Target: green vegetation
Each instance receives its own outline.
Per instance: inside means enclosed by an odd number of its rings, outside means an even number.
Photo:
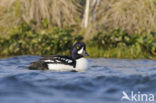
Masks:
[[[148,35],[143,36],[136,34],[130,35],[125,32],[124,32],[119,29],[113,29],[115,30],[107,31],[103,30],[105,31],[100,32],[93,38],[91,42],[89,42],[91,46],[96,46],[95,51],[93,47],[90,51],[92,55],[93,54],[95,56],[111,57],[126,58],[151,58],[151,56],[156,56],[156,33],[153,32],[147,36]]]
[[[90,0],[89,16],[88,21],[89,19],[87,28],[81,27],[84,22],[85,0],[40,0],[36,2],[36,0],[1,0],[0,5],[0,56],[28,55],[41,55],[64,54],[68,54],[71,47],[72,47],[73,43],[84,38],[84,40],[87,44],[87,48],[89,52],[91,57],[131,58],[155,58],[156,54],[156,24],[155,26],[156,18],[156,0],[101,0],[101,2],[94,4],[92,0]]]
[[[69,50],[72,46],[74,42],[82,40],[83,38],[82,36],[73,34],[74,32],[72,28],[67,28],[61,29],[57,27],[47,28],[45,28],[47,23],[43,22],[43,26],[41,30],[35,31],[35,29],[33,29],[33,25],[34,24],[30,25],[24,22],[19,25],[11,29],[8,33],[9,36],[7,37],[0,38],[0,56],[5,56],[26,55],[42,55],[63,54],[69,54]],[[115,29],[108,31],[104,30],[100,32],[90,40],[86,41],[87,45],[87,50],[91,55],[91,57],[99,57],[116,58],[114,57],[121,58],[152,58],[150,57],[156,55],[156,33],[153,32],[149,35],[142,36],[138,34],[130,35],[125,32],[124,32],[119,29]]]
[[[82,39],[83,38],[79,36],[75,36],[71,34],[72,30],[68,28],[66,29],[60,29],[56,27],[55,27],[51,29],[44,29],[38,33],[29,25],[25,23],[21,23],[19,26],[15,27],[9,31],[9,35],[6,39],[6,37],[1,38],[0,41],[0,56],[5,56],[24,55],[29,54],[34,55],[48,55],[57,54],[61,53],[66,54],[68,51],[72,46],[74,41],[77,41]]]

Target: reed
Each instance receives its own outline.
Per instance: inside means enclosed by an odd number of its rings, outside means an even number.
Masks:
[[[114,29],[119,28],[124,31],[128,32],[130,34],[134,34],[138,33],[139,34],[146,35],[150,33],[152,30],[152,32],[156,32],[156,24],[155,26],[156,18],[156,0],[101,0],[100,4],[96,9],[96,17],[95,21],[91,22],[91,23],[87,30],[86,34],[86,38],[91,37],[92,37],[97,34],[97,32],[102,30],[103,29]]]
[[[110,30],[114,29],[119,28],[123,31],[125,31],[130,34],[134,34],[147,35],[151,33],[149,32],[156,32],[156,24],[155,26],[156,18],[156,0],[101,0],[101,1],[96,7],[91,4],[90,7],[90,11],[88,27],[84,29],[85,28],[80,28],[80,26],[82,22],[85,9],[85,4],[84,0],[0,0],[0,35],[6,35],[10,28],[14,27],[14,26],[19,24],[24,21],[25,22],[30,23],[31,20],[34,23],[36,28],[40,28],[40,24],[44,22],[46,25],[55,26],[62,28],[66,27],[67,26],[71,26],[75,28],[73,28],[77,33],[81,33],[84,34],[85,40],[89,40],[103,30]]]
[[[63,27],[67,26],[76,25],[76,19],[77,21],[80,17],[80,14],[78,8],[80,8],[80,5],[76,5],[75,1],[71,0],[0,0],[0,24],[1,28],[3,27],[7,28],[11,28],[11,27],[20,23],[24,21],[25,22],[29,23],[33,20],[37,26],[41,23],[43,19],[46,19],[49,24],[54,25],[59,27]]]

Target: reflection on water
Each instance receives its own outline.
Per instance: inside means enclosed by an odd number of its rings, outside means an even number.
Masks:
[[[87,72],[56,72],[48,71],[32,70],[28,70],[27,66],[32,62],[37,60],[41,57],[37,56],[20,56],[18,57],[14,57],[6,59],[0,59],[0,97],[1,103],[37,103],[35,102],[42,103],[53,103],[51,102],[60,103],[75,103],[73,102],[80,103],[121,103],[122,91],[126,91],[128,94],[132,91],[138,92],[139,91],[143,93],[153,93],[156,97],[156,61],[152,60],[132,60],[108,59],[101,58],[95,59],[88,59],[89,65]]]

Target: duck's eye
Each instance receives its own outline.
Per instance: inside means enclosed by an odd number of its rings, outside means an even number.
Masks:
[[[75,48],[79,50],[81,48],[79,46],[75,46],[77,47]]]

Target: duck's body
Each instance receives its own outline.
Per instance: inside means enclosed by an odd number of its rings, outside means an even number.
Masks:
[[[34,62],[28,67],[31,69],[47,70],[60,71],[85,71],[87,67],[87,60],[84,58],[83,57],[84,55],[88,55],[85,51],[85,44],[81,42],[76,43],[73,47],[73,48],[71,52],[71,56],[69,57],[70,56],[65,56],[57,55],[44,57],[39,60],[40,61]]]

